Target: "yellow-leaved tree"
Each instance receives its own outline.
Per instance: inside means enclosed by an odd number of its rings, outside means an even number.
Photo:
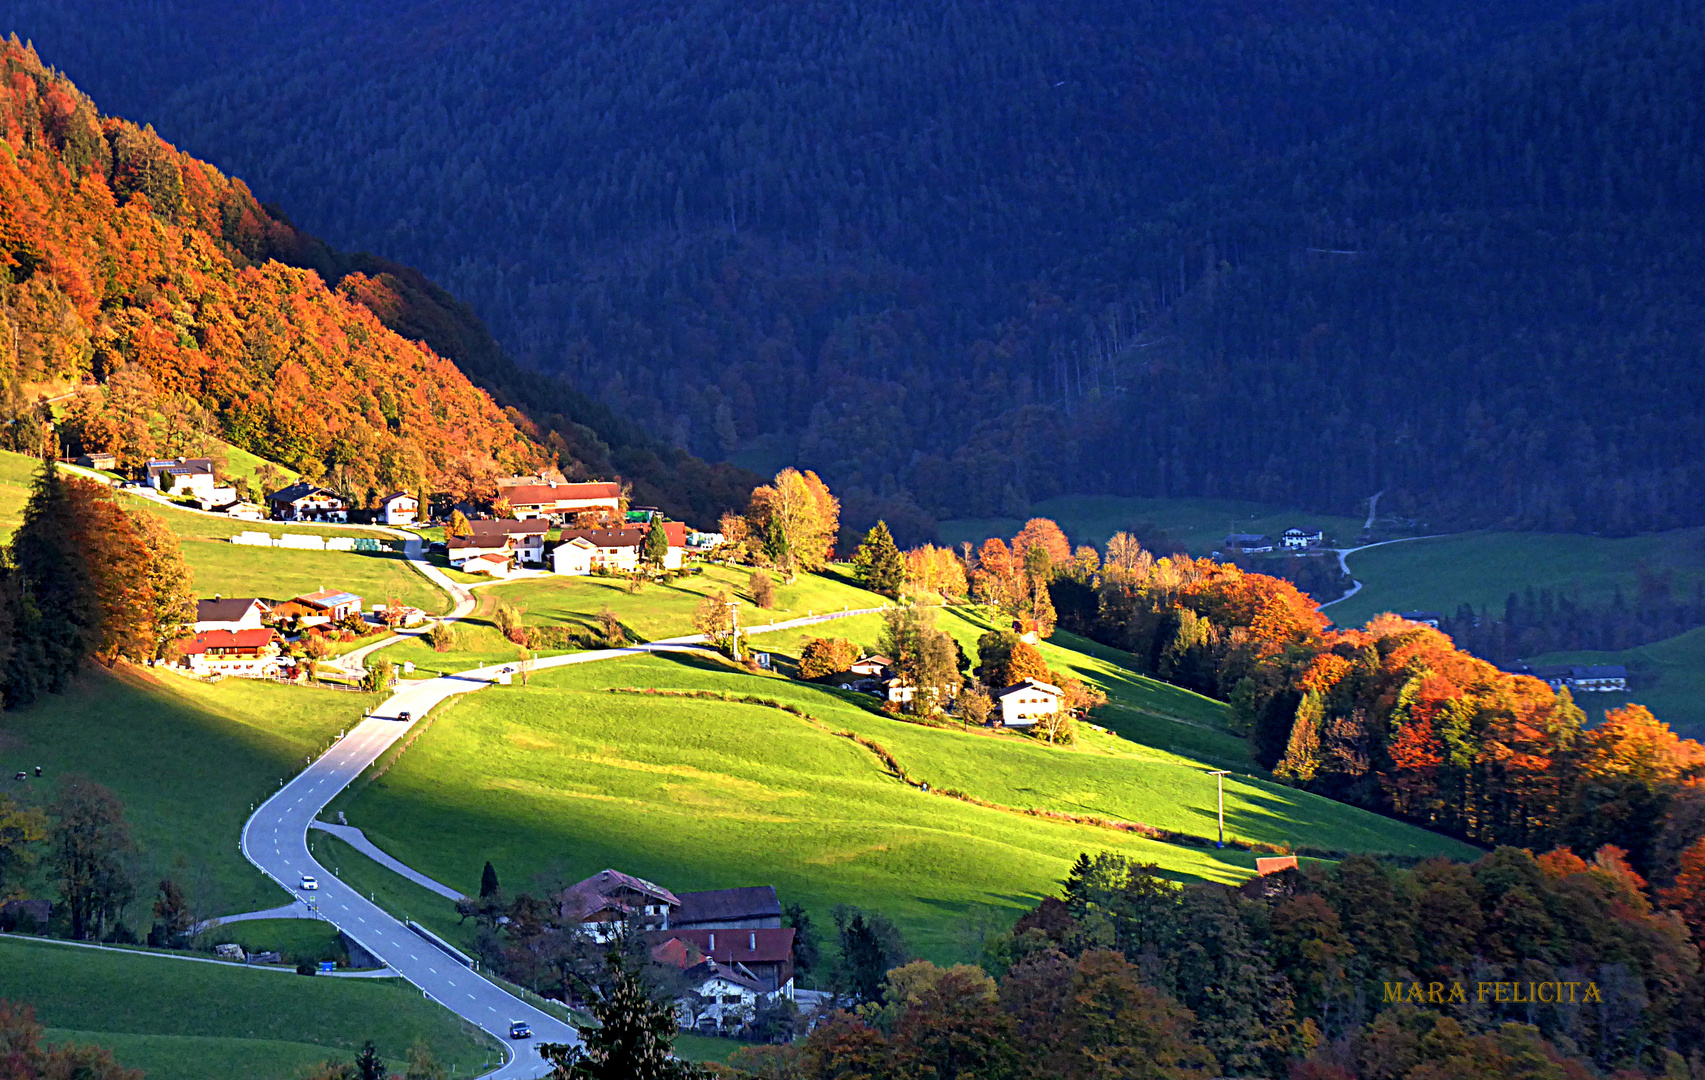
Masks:
[[[783,572],[788,583],[794,581],[799,570],[814,571],[824,569],[833,554],[833,547],[839,528],[839,503],[813,471],[801,472],[789,466],[777,474],[771,484],[760,486],[753,491],[746,517],[748,543],[753,552]]]

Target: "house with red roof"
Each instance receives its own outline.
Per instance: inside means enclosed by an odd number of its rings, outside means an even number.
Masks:
[[[219,629],[202,631],[178,645],[182,665],[199,675],[231,675],[243,677],[268,678],[276,676],[282,665],[277,633],[269,627],[234,630]]]
[[[571,483],[547,482],[535,484],[499,485],[499,497],[508,502],[514,517],[519,519],[546,518],[560,523],[574,515],[588,513],[603,513],[613,516],[619,513],[621,498],[620,484],[612,482]]]

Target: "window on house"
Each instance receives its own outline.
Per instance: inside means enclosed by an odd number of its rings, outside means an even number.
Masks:
[[[727,1005],[737,1005],[741,1003],[742,999],[741,995],[736,994],[724,995],[720,998],[722,1004]]]

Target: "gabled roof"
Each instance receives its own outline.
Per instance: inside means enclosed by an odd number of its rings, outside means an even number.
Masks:
[[[1623,665],[1592,665],[1588,666],[1576,666],[1573,670],[1573,679],[1593,679],[1626,678],[1628,669]]]
[[[184,655],[197,655],[216,648],[259,648],[271,643],[276,637],[276,631],[264,627],[237,631],[223,630],[208,630],[197,634],[187,642],[178,647]]]
[[[358,595],[342,591],[322,589],[316,592],[295,597],[295,601],[308,606],[327,609],[352,603],[359,605],[362,598]]]
[[[501,537],[514,537],[547,533],[551,524],[543,519],[532,519],[524,521],[513,519],[497,519],[495,520],[476,520],[468,522],[476,539],[487,539]]]
[[[511,505],[546,505],[563,502],[598,500],[620,500],[620,485],[612,482],[589,483],[529,484],[514,486],[501,493]]]
[[[684,971],[683,975],[688,984],[697,988],[701,988],[713,979],[719,979],[742,987],[756,994],[766,993],[767,989],[761,981],[733,967],[711,960],[707,960]]]
[[[644,532],[636,528],[623,528],[619,529],[592,529],[564,530],[561,535],[562,541],[567,542],[577,538],[582,538],[601,548],[633,548],[642,546],[644,539]]]
[[[213,469],[211,458],[174,458],[172,459],[151,459],[146,464],[147,471],[152,474],[169,471],[179,476],[193,473],[211,473]]]
[[[608,868],[570,887],[560,895],[559,902],[564,914],[573,918],[581,918],[607,908],[626,910],[626,905],[613,899],[612,894],[626,888],[672,906],[678,906],[680,901],[673,893],[653,883]]]
[[[791,927],[750,929],[708,929],[676,928],[655,932],[658,940],[675,939],[697,950],[705,957],[723,965],[742,963],[785,963],[791,960],[796,931]]]
[[[384,496],[379,501],[381,505],[387,505],[401,499],[413,499],[418,502],[418,498],[406,491],[399,491]]]
[[[510,541],[507,535],[489,535],[482,537],[476,533],[474,537],[448,537],[445,542],[447,552],[467,549],[482,550],[498,549],[507,551]]]
[[[671,915],[671,925],[685,927],[698,923],[717,921],[722,922],[760,918],[780,918],[782,911],[773,886],[766,885],[697,892],[686,892],[679,894],[680,908]]]
[[[1016,692],[1027,690],[1038,690],[1056,696],[1063,696],[1063,691],[1051,684],[1032,679],[1026,679],[1014,685],[994,691],[993,697],[1002,698]]]
[[[293,503],[303,499],[328,496],[341,501],[342,497],[329,489],[304,481],[300,481],[267,496],[268,502],[288,502]]]
[[[196,622],[225,621],[237,621],[243,618],[254,606],[258,605],[263,615],[271,610],[270,605],[258,598],[222,598],[217,597],[210,599],[201,599],[197,601]]]
[[[1269,538],[1263,534],[1231,534],[1226,537],[1225,543],[1232,546],[1266,542]]]
[[[469,558],[464,564],[479,563],[484,563],[496,566],[500,565],[507,566],[509,562],[508,557],[497,553],[485,553],[480,555]]]

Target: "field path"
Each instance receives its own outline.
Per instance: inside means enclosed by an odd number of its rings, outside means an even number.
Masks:
[[[1406,537],[1364,545],[1346,549],[1332,549],[1338,558],[1342,573],[1348,577],[1351,573],[1347,564],[1347,556],[1373,548],[1412,541],[1439,539],[1466,534],[1456,533]],[[1352,578],[1351,587],[1338,598],[1318,605],[1317,610],[1323,610],[1357,595],[1363,587],[1363,583]]]
[[[323,807],[433,709],[455,695],[481,690],[511,677],[512,665],[492,665],[403,685],[382,705],[258,808],[244,826],[240,847],[250,862],[430,998],[497,1038],[509,1053],[505,1065],[487,1075],[495,1080],[532,1080],[551,1071],[536,1050],[540,1042],[578,1043],[573,1027],[520,1000],[404,925],[314,861],[306,839]],[[703,635],[690,635],[624,648],[589,651],[535,660],[535,670],[650,653],[704,651]],[[449,620],[464,617],[475,607],[473,594],[424,561],[419,539],[406,544],[406,555],[420,572],[451,595],[455,605]],[[883,610],[873,608],[814,616],[745,629],[751,634],[785,630]],[[508,1036],[511,1021],[525,1020],[532,1029],[531,1039],[511,1041]],[[298,889],[304,875],[316,878],[320,887],[311,893]],[[403,639],[393,636],[374,648]]]

